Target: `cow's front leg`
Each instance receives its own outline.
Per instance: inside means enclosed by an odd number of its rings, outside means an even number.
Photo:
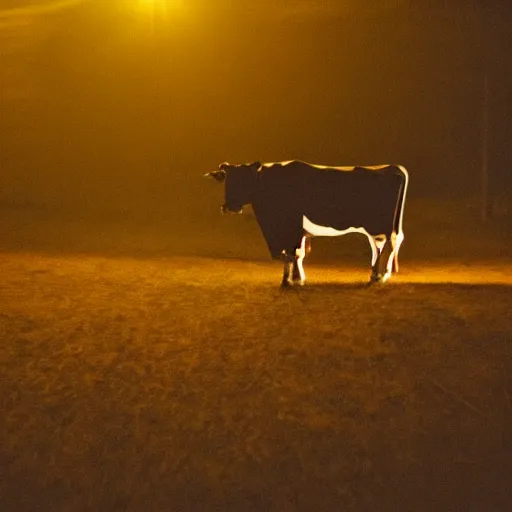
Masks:
[[[288,287],[293,285],[294,259],[291,259],[284,255],[284,267],[283,276],[281,284],[282,287]]]
[[[386,239],[385,235],[372,236],[372,271],[370,281],[373,282],[380,282],[379,270],[381,257],[381,253],[385,243]]]
[[[295,259],[293,263],[293,268],[292,279],[294,283],[300,285],[305,285],[306,277],[303,266],[303,261],[306,254],[306,236],[303,236],[301,242],[300,246],[296,249],[295,254]]]
[[[404,238],[404,235],[402,231],[401,231],[394,236],[394,251],[392,269],[393,272],[399,272],[398,255],[399,250]]]

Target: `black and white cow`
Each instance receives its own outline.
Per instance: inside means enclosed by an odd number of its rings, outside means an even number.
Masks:
[[[241,213],[244,205],[251,204],[273,259],[282,258],[285,262],[282,286],[305,283],[305,275],[302,262],[306,253],[307,239],[312,236],[336,236],[354,232],[364,233],[368,238],[372,249],[372,265],[371,282],[386,282],[393,271],[398,271],[398,252],[404,237],[402,226],[404,204],[408,182],[408,173],[403,166],[396,165],[333,167],[309,164],[301,161],[289,161],[263,164],[258,162],[240,165],[221,164],[218,170],[205,175],[225,183],[225,201],[222,207],[222,213]]]

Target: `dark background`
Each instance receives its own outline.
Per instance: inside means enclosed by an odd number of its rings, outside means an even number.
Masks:
[[[482,190],[480,181],[484,76],[488,75],[490,96],[489,164],[491,193],[496,202],[510,209],[512,151],[510,147],[511,121],[510,7],[504,2],[452,2],[300,0],[168,0],[167,5],[141,0],[88,0],[65,7],[38,11],[42,1],[0,0],[0,86],[0,201],[3,205],[66,209],[70,211],[120,211],[165,208],[193,212],[212,197],[201,175],[217,167],[220,162],[275,161],[297,158],[315,163],[337,165],[401,163],[411,172],[411,197],[456,198],[477,204]],[[11,11],[28,5],[30,9]]]

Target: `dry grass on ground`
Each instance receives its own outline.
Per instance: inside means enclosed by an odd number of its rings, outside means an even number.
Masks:
[[[276,287],[281,267],[273,264],[191,258],[141,259],[1,253],[2,278],[0,286],[0,511],[282,511],[453,511],[504,511],[512,508],[512,303],[510,267],[497,267],[485,278],[483,267],[451,278],[437,269],[408,271],[385,287],[365,287],[366,271],[349,274],[347,270],[310,268],[310,286],[283,292]],[[467,275],[480,275],[471,286]]]

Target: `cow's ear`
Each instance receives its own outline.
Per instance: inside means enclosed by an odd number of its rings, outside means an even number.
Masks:
[[[259,169],[261,166],[261,162],[257,161],[256,161],[250,165],[252,166],[250,167],[257,169]]]
[[[226,162],[224,162],[219,165],[219,170],[226,171],[229,166],[230,165]]]
[[[210,177],[214,179],[219,182],[223,182],[225,180],[226,176],[226,171],[224,170],[216,170],[218,171],[213,171],[204,175],[206,177]]]

